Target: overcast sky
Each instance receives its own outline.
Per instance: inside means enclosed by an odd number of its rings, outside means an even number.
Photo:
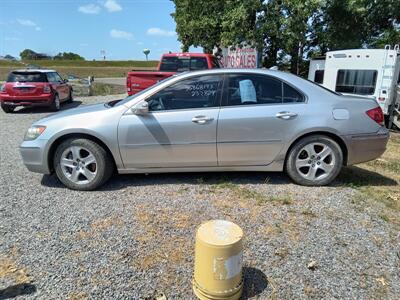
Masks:
[[[122,59],[144,59],[143,48],[151,49],[149,59],[158,59],[162,53],[170,51],[179,52],[180,46],[175,33],[175,23],[170,14],[175,10],[172,2],[168,0],[1,0],[0,9],[0,55],[10,54],[17,57],[23,49],[29,48],[35,51],[54,55],[60,52],[74,52],[83,56],[87,59],[100,59],[102,49],[106,52],[107,59],[115,60]]]

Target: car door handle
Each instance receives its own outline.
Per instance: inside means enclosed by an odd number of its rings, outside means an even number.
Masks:
[[[286,120],[292,119],[296,117],[297,115],[297,113],[290,112],[286,111],[281,111],[283,112],[278,112],[276,115],[277,118],[280,118]]]
[[[214,120],[213,118],[204,116],[196,116],[192,118],[192,122],[195,123],[202,125],[205,124]]]

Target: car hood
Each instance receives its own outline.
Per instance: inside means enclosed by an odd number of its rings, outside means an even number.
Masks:
[[[103,104],[105,103],[100,103],[98,104],[85,105],[75,108],[69,109],[49,115],[41,119],[37,122],[36,121],[37,124],[51,121],[66,117],[80,115],[90,113],[107,110],[108,108]]]

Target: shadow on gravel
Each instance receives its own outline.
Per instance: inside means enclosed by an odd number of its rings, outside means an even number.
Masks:
[[[119,190],[131,186],[148,186],[168,184],[212,185],[225,183],[240,184],[261,184],[282,185],[292,183],[290,179],[282,172],[204,172],[200,173],[176,173],[144,174],[128,174],[120,175],[116,174],[102,187],[98,190],[107,191]],[[336,180],[329,186],[333,187],[348,186],[352,187],[373,185],[390,186],[398,185],[396,181],[390,178],[375,172],[370,171],[357,167],[352,166],[343,169]],[[42,175],[41,185],[52,188],[65,188],[65,186],[59,181],[55,175]]]
[[[52,113],[48,107],[22,107],[14,111],[14,114],[23,114],[42,113]],[[60,108],[60,112],[61,111],[77,107],[82,104],[82,101],[74,101],[71,103],[62,103]]]
[[[394,180],[381,174],[358,167],[353,166],[343,168],[338,177],[332,185],[333,186],[341,186],[345,185],[350,186],[374,186],[378,185],[383,186],[396,186],[397,182]]]
[[[8,299],[18,297],[16,296],[28,295],[32,294],[36,292],[36,286],[28,283],[20,283],[22,284],[18,284],[11,286],[10,286],[4,289],[0,290],[0,300]]]
[[[131,186],[148,186],[168,184],[181,184],[204,185],[210,185],[226,183],[247,184],[275,184],[279,185],[291,183],[289,179],[284,173],[276,172],[203,172],[201,173],[173,173],[151,174],[147,175],[143,174],[115,175],[102,187],[98,190],[105,191],[109,191],[122,189]],[[41,183],[44,186],[55,188],[65,188],[63,184],[57,179],[55,175],[43,175]]]
[[[243,300],[251,298],[256,296],[262,293],[268,286],[268,280],[266,275],[260,270],[256,268],[250,267],[243,267],[244,285],[243,291],[242,295],[240,299]]]

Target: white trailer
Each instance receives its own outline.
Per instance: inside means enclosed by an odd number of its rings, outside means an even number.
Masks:
[[[332,51],[326,53],[325,59],[317,58],[310,61],[310,65],[308,79],[321,84],[328,89],[345,94],[351,94],[365,96],[376,99],[383,111],[385,115],[389,116],[389,114],[393,109],[396,99],[397,92],[396,87],[400,82],[400,55],[399,44],[392,49],[388,46],[383,49],[359,49]]]

